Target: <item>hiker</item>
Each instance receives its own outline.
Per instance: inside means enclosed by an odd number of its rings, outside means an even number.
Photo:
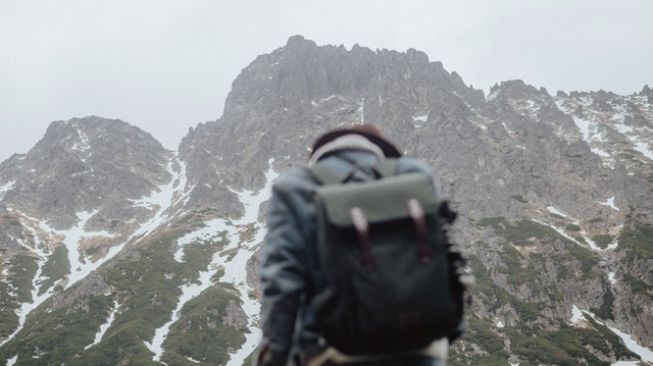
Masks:
[[[458,269],[441,262],[462,258],[441,253],[428,242],[443,241],[446,234],[429,219],[428,226],[419,224],[425,222],[418,200],[410,200],[408,210],[403,201],[396,209],[392,203],[398,195],[382,193],[389,187],[400,183],[385,184],[385,176],[400,177],[394,181],[413,185],[411,195],[419,195],[431,211],[436,195],[429,167],[414,159],[402,158],[399,150],[372,125],[361,125],[350,128],[330,131],[319,137],[313,145],[308,167],[293,167],[284,172],[275,182],[268,210],[268,230],[263,244],[260,274],[262,285],[262,339],[255,362],[260,366],[284,366],[290,363],[309,366],[345,364],[371,366],[376,365],[445,365],[449,341],[459,336],[462,322],[462,296],[449,295],[450,273]],[[413,285],[411,274],[415,273],[418,285],[420,273],[438,278],[435,283],[430,279],[412,292],[416,311],[399,315],[398,331],[390,334],[360,331],[346,321],[355,310],[347,307],[352,300],[345,297],[333,297],[335,284],[345,271],[343,264],[331,264],[347,258],[345,253],[324,254],[335,244],[322,244],[330,234],[321,211],[328,210],[336,217],[338,208],[328,208],[335,200],[345,205],[373,194],[380,195],[374,204],[390,205],[377,211],[376,216],[408,215],[407,210],[414,216],[415,225],[410,221],[407,235],[420,244],[405,244],[397,253],[397,262],[404,263],[405,278],[397,278],[397,272],[389,274],[390,282],[409,281],[408,287]],[[375,243],[381,246],[401,229],[381,235],[382,230],[392,230],[393,221],[374,226],[374,217],[366,218],[364,211],[348,207],[339,217],[352,227],[336,235],[348,235],[354,243],[368,244],[367,249],[352,261],[366,271],[388,275],[394,265],[375,254]],[[383,287],[378,298],[366,298],[369,313],[384,314],[370,321],[377,323],[379,329],[390,329],[384,319],[392,320],[395,315],[389,307],[387,298],[392,296],[392,284],[388,284],[388,294]],[[442,204],[438,211],[451,223],[456,216]],[[333,198],[321,203],[315,201],[323,191],[335,191]],[[370,193],[364,182],[380,182],[369,186],[379,191]],[[416,309],[421,301],[430,308],[425,312]],[[338,198],[338,187],[344,187],[346,198]],[[363,190],[358,193],[346,193],[349,188]],[[361,282],[352,277],[352,285]]]

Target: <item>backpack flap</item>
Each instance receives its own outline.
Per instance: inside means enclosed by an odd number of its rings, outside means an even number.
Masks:
[[[427,175],[416,173],[388,177],[383,179],[342,185],[331,185],[320,187],[317,192],[318,198],[325,211],[329,223],[339,227],[353,227],[351,211],[354,207],[360,208],[365,217],[370,224],[376,224],[408,217],[408,202],[413,199],[417,200],[426,214],[438,212],[438,201],[434,193],[434,189],[431,178]]]
[[[318,250],[325,281],[325,287],[319,290],[312,303],[320,331],[330,345],[346,353],[360,355],[405,352],[425,347],[433,340],[448,335],[459,323],[458,304],[451,293],[445,239],[440,220],[440,202],[436,196],[431,176],[420,173],[411,173],[384,177],[378,180],[321,186],[317,191]]]

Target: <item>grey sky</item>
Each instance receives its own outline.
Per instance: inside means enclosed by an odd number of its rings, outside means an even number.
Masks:
[[[349,48],[355,43],[372,48],[385,48],[403,51],[412,47],[426,52],[432,60],[440,60],[449,71],[457,71],[467,83],[486,90],[497,81],[518,78],[549,91],[606,89],[625,94],[640,90],[645,83],[653,84],[653,1],[528,1],[344,0],[340,1],[290,0],[227,0],[211,1],[189,0],[0,0],[0,162],[15,152],[25,152],[40,139],[51,121],[89,115],[123,119],[151,133],[169,149],[175,149],[188,127],[220,117],[224,100],[236,75],[258,55],[283,46],[290,35],[300,34],[321,44],[343,44]]]

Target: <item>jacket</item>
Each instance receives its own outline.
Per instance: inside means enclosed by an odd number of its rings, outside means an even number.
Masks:
[[[292,349],[306,350],[320,343],[320,337],[315,327],[314,315],[310,306],[316,285],[319,281],[317,250],[317,226],[313,196],[319,184],[305,167],[293,167],[282,173],[273,185],[271,198],[268,205],[267,230],[262,249],[262,260],[259,274],[262,286],[262,325],[263,339],[259,352],[259,365],[285,365]],[[340,146],[323,154],[319,159],[319,163],[327,166],[338,175],[344,176],[355,170],[354,163],[361,169],[353,176],[353,180],[365,180],[371,178],[365,173],[380,160],[378,152],[363,148],[353,148]],[[420,172],[432,175],[430,168],[418,160],[403,157],[398,160],[397,174]]]

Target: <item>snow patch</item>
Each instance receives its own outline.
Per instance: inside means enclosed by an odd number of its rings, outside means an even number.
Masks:
[[[194,240],[212,238],[218,233],[226,232],[227,246],[214,255],[210,264],[206,271],[200,272],[197,283],[183,285],[181,289],[182,293],[169,321],[161,327],[155,330],[155,335],[151,342],[144,341],[145,345],[154,353],[153,360],[159,362],[164,351],[163,344],[168,335],[170,328],[179,318],[184,305],[213,285],[212,278],[222,268],[224,272],[219,282],[231,283],[236,288],[242,301],[241,305],[248,319],[248,333],[245,334],[246,340],[239,350],[232,354],[226,366],[241,366],[246,358],[253,352],[260,338],[260,331],[257,327],[260,305],[257,300],[249,296],[252,289],[247,282],[246,263],[252,255],[257,244],[261,243],[265,234],[262,225],[258,220],[258,213],[262,203],[269,199],[273,181],[277,174],[272,169],[273,159],[268,162],[270,167],[265,174],[266,185],[256,192],[247,190],[234,192],[244,207],[244,214],[236,220],[232,221],[217,219],[208,222],[205,227],[181,238],[180,241],[185,242],[194,237]],[[245,230],[255,230],[255,234],[244,243],[240,242],[241,233]],[[228,255],[235,249],[239,249],[234,256]],[[175,255],[175,260],[181,256],[179,250]]]
[[[501,320],[497,320],[495,324],[498,329],[503,329],[505,326],[503,322]]]
[[[15,184],[15,181],[11,181],[1,186],[0,187],[0,200],[2,200],[6,194],[8,192],[12,189]]]
[[[489,101],[496,99],[496,98],[499,94],[500,90],[498,87],[493,90],[490,91],[486,97],[486,100]]]
[[[325,98],[324,98],[317,102],[315,101],[311,101],[311,103],[315,108],[323,103],[328,101],[334,98],[336,98],[341,99],[337,96],[335,95],[331,95]]]
[[[215,219],[204,223],[204,227],[189,233],[178,239],[177,242],[178,248],[174,255],[175,260],[178,262],[184,262],[183,258],[185,247],[186,246],[195,242],[205,242],[219,237],[222,229],[224,231],[225,221],[220,219]]]
[[[571,324],[574,325],[580,321],[584,321],[586,319],[585,318],[581,310],[575,305],[573,305],[572,308],[572,316],[570,319]]]
[[[117,301],[114,301],[113,307],[106,322],[100,326],[98,333],[97,332],[93,343],[85,347],[84,350],[88,349],[99,343],[106,332],[110,327],[115,319],[115,317],[119,309],[119,305]]]
[[[82,131],[78,129],[76,131],[80,139],[78,143],[77,141],[71,148],[73,150],[81,152],[85,152],[91,148],[87,135]]]
[[[601,253],[607,251],[616,249],[619,243],[616,241],[610,244],[605,248],[600,248],[593,240],[589,238],[587,233],[580,225],[579,221],[572,218],[565,213],[552,206],[546,207],[549,212],[563,217],[570,220],[574,224],[580,227],[579,233],[591,250]],[[554,225],[535,219],[532,220],[537,223],[548,226],[566,238],[581,246],[586,247],[585,245],[569,235],[562,229]]]
[[[597,127],[595,123],[591,121],[577,117],[572,115],[572,119],[580,131],[582,135],[584,140],[589,144],[591,140],[591,136],[593,132]]]
[[[99,266],[97,262],[93,262],[89,259],[84,258],[84,255],[79,250],[80,243],[86,239],[98,237],[112,238],[115,236],[105,231],[91,232],[85,230],[84,228],[88,222],[99,210],[88,212],[81,212],[76,214],[78,221],[77,225],[70,229],[62,231],[53,229],[41,222],[41,226],[50,229],[46,231],[65,236],[63,242],[67,250],[70,267],[70,271],[65,288],[67,289],[85,277]]]
[[[631,335],[627,333],[623,332],[616,328],[608,325],[603,322],[597,318],[594,314],[586,310],[582,310],[582,314],[583,313],[591,317],[595,321],[600,324],[605,326],[609,329],[623,341],[627,349],[638,355],[642,361],[647,362],[653,362],[653,351],[650,349],[637,343]]]
[[[211,278],[217,271],[217,269],[211,269],[206,271],[201,272],[198,281],[199,283],[186,284],[181,287],[182,293],[178,300],[176,308],[173,311],[171,319],[161,327],[155,330],[155,334],[151,342],[144,341],[144,344],[154,353],[153,360],[159,363],[164,350],[162,346],[169,332],[170,328],[180,317],[183,306],[188,302],[197,296],[206,289],[211,286]]]
[[[643,155],[650,160],[653,160],[653,150],[651,150],[650,145],[649,143],[640,141],[636,141],[638,142],[633,142],[633,149],[639,152]]]
[[[615,196],[611,196],[613,197],[608,198],[606,202],[602,202],[598,201],[596,202],[602,205],[608,206],[612,208],[617,211],[619,211],[619,208],[614,204]]]
[[[551,228],[562,236],[571,241],[581,246],[585,247],[586,246],[579,242],[574,238],[570,236],[564,231],[555,226],[545,222],[536,219],[532,219],[532,221],[547,226]]]
[[[77,214],[79,221],[76,226],[68,230],[56,230],[50,227],[46,222],[33,218],[21,213],[30,223],[25,226],[33,232],[33,237],[39,239],[38,235],[30,225],[34,225],[43,232],[49,235],[63,235],[71,270],[65,288],[70,287],[119,253],[125,245],[135,239],[135,243],[146,235],[152,232],[165,222],[168,217],[168,209],[186,197],[183,190],[185,186],[185,165],[179,162],[181,168],[179,173],[175,174],[171,168],[173,161],[177,159],[175,154],[171,159],[168,167],[173,175],[172,181],[168,184],[161,187],[156,201],[152,200],[159,208],[152,218],[143,224],[120,245],[111,247],[105,257],[93,262],[86,260],[78,250],[80,240],[95,237],[113,237],[113,235],[105,231],[91,232],[84,230],[85,225],[97,211],[83,212]],[[11,340],[23,327],[27,316],[53,294],[54,287],[59,281],[42,294],[38,296],[38,285],[43,281],[41,278],[42,268],[46,261],[45,252],[39,252],[38,241],[33,248],[40,257],[38,269],[33,281],[32,303],[23,303],[16,312],[19,317],[19,326],[10,336],[0,343],[0,347]],[[161,195],[162,190],[167,192],[173,190],[170,194]]]
[[[243,302],[242,307],[247,316],[249,333],[246,334],[246,340],[239,350],[232,354],[226,366],[241,366],[246,358],[254,351],[260,339],[261,331],[257,326],[260,309],[260,303],[249,295],[253,289],[247,283],[246,263],[252,255],[256,245],[263,241],[265,234],[263,226],[257,219],[259,209],[262,203],[270,197],[273,182],[277,175],[271,168],[265,174],[266,185],[256,193],[249,191],[244,191],[237,195],[245,207],[245,214],[234,223],[238,225],[246,225],[254,222],[256,233],[244,244],[245,250],[240,250],[233,259],[224,266],[224,274],[221,280],[232,283],[239,292]],[[270,159],[268,163],[271,167],[274,160]]]
[[[15,355],[15,356],[7,360],[7,366],[12,366],[16,363],[18,355]]]
[[[511,137],[515,135],[515,131],[511,129],[502,121],[501,124],[504,128],[506,131]]]
[[[21,240],[18,240],[21,245],[29,250],[37,256],[37,270],[32,280],[31,291],[31,301],[20,304],[20,306],[15,312],[18,317],[18,327],[6,338],[0,342],[0,347],[12,340],[24,327],[27,317],[32,311],[38,307],[53,294],[53,290],[58,281],[41,294],[39,294],[41,284],[48,279],[43,276],[43,269],[48,257],[48,253],[42,249],[41,240],[34,228],[31,226],[32,222],[23,222],[25,228],[31,231],[34,242],[33,248],[27,245]]]
[[[425,115],[412,116],[412,119],[413,121],[426,122],[428,118],[428,114],[423,114]]]
[[[611,284],[614,285],[616,284],[615,272],[609,272],[608,275],[608,279]]]
[[[590,149],[592,153],[593,153],[603,158],[611,158],[611,155],[603,149],[595,147],[591,147]],[[613,167],[612,166],[611,164],[605,164],[608,165],[609,167]]]
[[[552,206],[548,206],[546,207],[548,211],[554,214],[561,216],[565,218],[568,218],[568,215],[561,211],[556,208],[557,207]]]
[[[628,126],[624,124],[618,123],[620,124],[614,124],[615,129],[620,133],[620,134],[625,135],[633,133],[634,128],[632,126]],[[622,116],[622,122],[623,120],[623,114]]]
[[[359,120],[360,124],[364,124],[365,122],[365,99],[363,98],[360,99],[362,100],[358,103],[359,107],[357,111],[357,112],[359,116]]]
[[[177,154],[175,153],[167,165],[167,169],[172,176],[171,181],[167,184],[160,186],[157,191],[148,196],[136,201],[132,201],[136,206],[145,207],[158,207],[152,218],[140,226],[130,237],[128,241],[136,237],[142,238],[153,232],[167,221],[170,217],[169,209],[181,203],[185,203],[189,196],[189,191],[187,188],[186,168],[185,164],[177,159]],[[174,162],[178,163],[180,167],[179,172],[175,172],[172,167]]]
[[[186,356],[188,357],[184,357],[188,360],[194,363],[201,363],[201,361],[193,359],[192,357]]]
[[[187,181],[185,171],[185,164],[177,159],[176,154],[175,154],[168,163],[166,168],[172,177],[171,181],[167,184],[160,186],[148,196],[142,198],[138,200],[130,200],[134,206],[148,208],[148,209],[157,208],[159,209],[156,216],[163,217],[164,213],[160,208],[167,208],[173,205],[176,201],[180,199],[179,195],[183,195]],[[180,165],[180,171],[176,173],[172,167],[175,161]]]
[[[620,119],[622,123],[618,123],[614,124],[614,128],[621,134],[627,138],[633,145],[633,149],[637,151],[643,155],[650,160],[653,160],[653,151],[651,147],[650,141],[645,139],[640,136],[632,136],[636,132],[634,127],[623,124],[623,118]]]
[[[653,351],[646,347],[641,345],[629,334],[623,332],[613,327],[607,326],[611,331],[621,338],[627,348],[631,351],[640,356],[641,359],[646,362],[653,362]]]

